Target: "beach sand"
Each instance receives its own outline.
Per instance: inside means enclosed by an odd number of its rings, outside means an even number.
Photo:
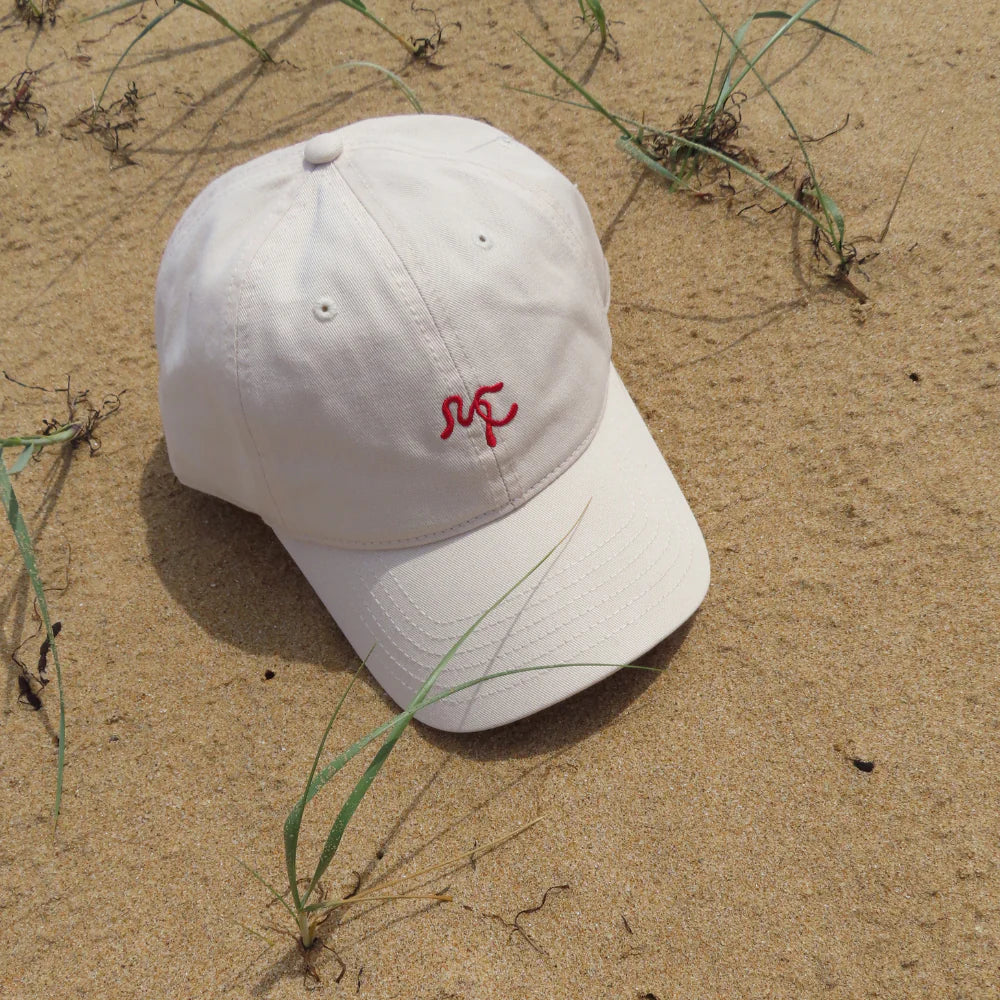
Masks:
[[[444,40],[430,65],[412,64],[393,40],[341,3],[219,3],[276,56],[269,68],[211,19],[182,8],[138,43],[109,86],[108,108],[134,83],[135,109],[120,104],[96,131],[85,115],[119,55],[158,9],[151,4],[83,24],[101,3],[63,3],[40,29],[6,13],[0,24],[1,84],[30,68],[30,106],[10,113],[0,140],[1,367],[25,384],[121,395],[121,409],[99,425],[100,453],[51,449],[16,480],[60,634],[67,709],[65,792],[58,832],[51,831],[58,698],[50,684],[39,713],[18,702],[15,650],[33,667],[39,641],[29,585],[8,530],[0,539],[4,693],[0,726],[0,996],[19,999],[355,996],[375,998],[983,998],[1000,996],[1000,626],[1000,417],[1000,175],[996,169],[997,7],[989,4],[820,4],[813,11],[875,53],[800,29],[777,47],[765,70],[804,135],[837,134],[808,147],[865,263],[851,273],[861,297],[831,282],[811,249],[809,227],[738,175],[702,178],[703,199],[671,190],[614,147],[615,130],[597,115],[509,88],[571,96],[516,33],[577,75],[610,107],[667,127],[702,99],[718,34],[694,0],[607,4],[620,59],[580,25],[572,0],[438,4]],[[480,846],[542,813],[545,820],[490,854],[425,884],[454,900],[359,906],[325,928],[326,949],[313,958],[320,984],[306,976],[285,913],[239,863],[283,882],[282,823],[303,782],[323,728],[356,663],[351,649],[271,532],[254,516],[180,486],[169,468],[158,410],[152,299],[160,254],[184,207],[211,178],[251,157],[365,117],[413,111],[401,92],[374,70],[338,68],[346,60],[371,60],[402,74],[427,111],[481,117],[536,149],[581,187],[611,263],[614,360],[700,521],[712,556],[712,586],[697,616],[643,660],[663,673],[622,672],[571,700],[505,729],[460,737],[412,726],[363,804],[325,881],[332,896]],[[792,188],[805,171],[767,96],[748,85],[740,144]],[[30,432],[65,414],[65,397],[2,383],[2,435]],[[332,739],[343,747],[394,713],[377,684],[365,676],[350,696]],[[314,858],[347,785],[328,786],[307,818],[302,858]],[[369,5],[405,35],[433,35],[433,14],[383,2]],[[878,238],[919,143],[923,143],[885,240]],[[734,28],[750,11],[730,1],[715,9]]]

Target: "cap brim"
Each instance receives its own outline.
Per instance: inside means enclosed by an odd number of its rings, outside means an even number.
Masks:
[[[515,511],[466,533],[424,546],[392,550],[344,550],[278,536],[360,656],[369,653],[367,667],[396,703],[405,708],[434,668],[466,629],[567,533],[586,506],[586,513],[558,551],[480,624],[441,673],[434,690],[443,690],[476,678],[521,667],[554,664],[602,664],[525,672],[480,683],[424,708],[415,717],[438,729],[459,732],[483,730],[515,721],[581,691],[634,660],[679,627],[699,606],[709,586],[709,559],[704,539],[688,504],[613,366],[603,420],[586,451],[557,479]]]

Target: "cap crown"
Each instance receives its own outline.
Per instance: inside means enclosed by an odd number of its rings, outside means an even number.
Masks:
[[[576,187],[531,150],[487,125],[462,118],[417,115],[364,121],[238,166],[209,185],[186,211],[169,242],[158,277],[156,315],[161,409],[172,467],[183,482],[259,513],[275,529],[303,540],[344,548],[392,548],[423,544],[464,532],[518,507],[566,469],[589,443],[603,411],[610,361],[608,269],[588,211]]]

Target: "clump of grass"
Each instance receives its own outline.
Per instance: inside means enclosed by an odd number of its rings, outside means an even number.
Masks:
[[[46,390],[36,386],[24,387],[46,391],[66,392],[69,413],[65,421],[45,420],[42,433],[0,438],[0,497],[34,593],[35,600],[45,633],[44,654],[51,654],[55,668],[59,708],[57,768],[53,820],[58,822],[61,806],[66,745],[65,728],[65,702],[61,667],[56,640],[59,624],[52,622],[31,535],[24,518],[12,482],[43,449],[84,441],[89,445],[91,454],[99,450],[100,444],[94,433],[97,424],[120,407],[120,394],[110,396],[97,408],[91,403],[86,391],[73,395],[68,381],[66,390]],[[5,449],[20,449],[14,460],[8,467],[4,455]],[[4,372],[5,378],[19,385],[25,386]]]
[[[421,709],[465,689],[493,679],[529,671],[598,664],[561,664],[518,668],[489,675],[438,692],[434,690],[441,673],[482,621],[549,559],[576,528],[579,518],[568,533],[534,566],[473,622],[440,661],[404,711],[371,731],[323,767],[320,762],[333,726],[346,698],[364,663],[355,674],[340,700],[324,732],[300,797],[293,806],[284,824],[284,850],[288,890],[280,892],[249,866],[243,866],[262,883],[294,920],[299,945],[305,954],[316,945],[319,928],[336,911],[349,905],[388,899],[424,899],[441,902],[449,901],[451,897],[443,893],[417,894],[388,892],[431,873],[455,866],[495,848],[537,823],[542,817],[535,818],[488,845],[452,858],[398,880],[332,900],[324,899],[320,884],[360,803],[413,718]],[[298,847],[304,811],[319,791],[355,757],[371,744],[384,737],[383,742],[347,797],[331,827],[319,857],[310,876],[299,878]],[[307,971],[316,974],[307,959]]]
[[[87,134],[95,136],[109,155],[112,168],[135,165],[137,161],[132,157],[130,141],[123,141],[123,135],[134,133],[143,119],[139,113],[142,96],[138,92],[136,83],[132,81],[119,99],[110,103],[107,107],[98,102],[80,112],[64,124],[64,130],[78,128]]]
[[[32,89],[39,72],[29,69],[25,69],[10,79],[4,86],[0,87],[0,133],[9,133],[14,131],[10,123],[15,114],[22,115],[34,124],[37,136],[44,132],[47,121],[47,111],[45,107],[32,99]]]
[[[697,109],[681,117],[672,129],[659,128],[627,116],[611,112],[576,80],[523,38],[524,42],[552,71],[584,98],[585,103],[569,100],[564,102],[598,113],[619,130],[618,144],[625,152],[651,170],[666,178],[674,188],[690,190],[705,163],[710,161],[739,172],[772,193],[813,225],[814,245],[830,248],[836,259],[834,278],[846,279],[857,252],[846,243],[843,213],[822,185],[799,130],[758,69],[759,60],[798,22],[867,52],[867,48],[827,25],[804,16],[820,1],[808,0],[795,13],[773,10],[754,13],[732,34],[702,0],[697,0],[719,29],[720,34],[704,97]],[[789,128],[808,170],[808,179],[791,192],[774,183],[774,175],[766,175],[753,157],[736,144],[742,122],[741,106],[745,95],[738,89],[748,74],[752,73]],[[750,55],[743,46],[750,28],[760,19],[780,20],[780,27]],[[528,90],[532,94],[554,100],[560,99]]]

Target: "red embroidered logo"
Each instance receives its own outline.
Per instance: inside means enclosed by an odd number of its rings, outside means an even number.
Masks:
[[[485,394],[499,393],[503,388],[503,381],[491,386],[483,386],[477,389],[473,398],[467,415],[463,416],[463,398],[459,395],[448,396],[442,403],[442,412],[446,420],[446,428],[440,435],[443,440],[449,438],[455,426],[455,418],[450,410],[453,403],[457,407],[457,422],[465,427],[470,426],[475,416],[479,416],[485,424],[485,435],[487,444],[492,448],[496,447],[497,441],[493,428],[503,426],[511,422],[517,413],[518,407],[517,403],[513,403],[505,417],[498,420],[493,418],[490,400],[482,399]]]

